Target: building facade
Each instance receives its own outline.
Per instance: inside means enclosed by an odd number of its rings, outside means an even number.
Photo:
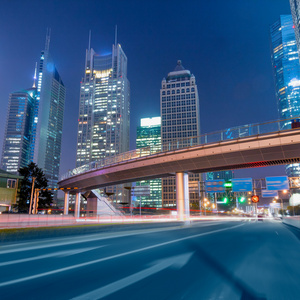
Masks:
[[[36,69],[34,79],[37,80],[37,88],[35,81],[32,88],[16,93],[11,94],[9,100],[7,119],[2,156],[2,169],[16,174],[19,168],[27,166],[32,160],[42,169],[48,180],[50,189],[57,187],[60,165],[63,119],[66,91],[64,85],[60,76],[49,53],[50,34],[47,33],[45,49],[41,53],[39,65]]]
[[[300,117],[300,67],[295,35],[292,16],[290,15],[282,15],[277,22],[270,26],[271,44],[271,56],[275,85],[275,89],[278,111],[280,119],[296,118]],[[289,177],[295,177],[300,176],[300,164],[291,164],[286,166],[286,172]],[[283,126],[290,129],[291,125],[290,122],[286,122]]]
[[[33,125],[33,138],[32,149],[33,161],[37,163],[38,167],[43,169],[44,173],[48,179],[49,187],[56,188],[59,177],[63,122],[66,91],[64,84],[56,68],[53,60],[49,52],[49,47],[50,37],[48,34],[46,41],[45,49],[41,53],[38,69],[38,78],[37,93]]]
[[[137,127],[136,148],[142,150],[144,155],[149,155],[157,152],[161,152],[161,117],[155,117],[151,118],[142,118],[140,122],[140,126]],[[151,180],[144,180],[136,183],[136,186],[150,186],[150,195],[142,196],[138,199],[141,201],[141,206],[158,207],[162,207],[162,179],[155,179]]]
[[[200,134],[200,114],[198,93],[195,76],[188,70],[183,67],[180,60],[179,60],[174,71],[169,73],[167,77],[162,80],[160,94],[161,112],[162,124],[161,128],[162,136],[162,148],[164,151],[168,150],[168,143],[173,141],[178,140],[182,146],[188,146],[192,137],[197,140],[197,138]],[[162,178],[162,199],[164,207],[176,207],[176,200],[175,177]],[[197,174],[193,175],[189,175],[189,182],[194,181],[195,184],[190,184],[198,186],[195,182],[200,180],[201,175]],[[198,201],[199,197],[198,192],[190,192],[190,203]]]
[[[290,4],[293,21],[295,36],[298,52],[300,55],[300,0],[290,0]]]
[[[0,169],[0,212],[12,210],[16,204],[18,200],[18,194],[20,191],[20,189],[22,177],[5,171]]]
[[[77,147],[76,168],[91,162],[100,160],[104,158],[117,155],[123,152],[129,151],[130,102],[130,86],[127,77],[127,58],[119,43],[112,46],[112,53],[105,55],[98,55],[93,49],[89,48],[86,52],[85,73],[81,83],[78,125]],[[121,187],[112,187],[107,189],[114,199],[120,202],[123,197],[123,188]]]
[[[6,124],[4,136],[1,164],[1,168],[6,171],[13,174],[18,174],[18,169],[28,165],[32,159],[31,153],[32,143],[32,137],[34,114],[34,109],[36,101],[36,88],[32,88],[30,89],[10,94],[9,99]]]

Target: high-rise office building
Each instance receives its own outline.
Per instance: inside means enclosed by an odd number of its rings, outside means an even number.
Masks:
[[[151,118],[142,118],[140,121],[140,126],[137,127],[136,148],[138,149],[142,149],[144,155],[148,155],[153,154],[157,152],[161,152],[161,117],[155,117]],[[144,180],[136,183],[137,186],[150,186],[150,195],[146,196],[141,196],[139,200],[141,201],[141,206],[158,207],[162,207],[162,194],[161,179],[154,179],[150,180]]]
[[[293,20],[291,15],[281,15],[278,21],[270,26],[271,42],[271,57],[272,61],[278,111],[280,119],[285,119],[297,117],[300,117],[300,68],[299,59],[295,37],[295,34],[293,26]],[[291,177],[300,176],[300,164],[288,164],[286,167],[287,176]],[[283,125],[290,129],[290,121]]]
[[[17,173],[19,168],[28,165],[30,161],[34,161],[43,171],[48,179],[49,187],[56,188],[59,174],[63,120],[65,97],[65,88],[60,76],[49,53],[50,33],[47,33],[45,49],[41,53],[40,62],[38,68],[38,77],[36,78],[36,71],[34,77],[37,82],[37,88],[34,81],[33,88],[16,93],[11,94],[9,100],[6,130],[5,134],[2,157],[2,168],[10,172]]]
[[[294,28],[295,36],[298,52],[300,55],[300,0],[290,0],[291,13],[292,13]]]
[[[57,187],[60,165],[61,149],[63,122],[64,109],[66,93],[65,87],[61,78],[54,64],[54,62],[49,52],[50,34],[48,32],[46,40],[45,49],[41,53],[38,69],[38,80],[36,101],[33,125],[33,138],[32,149],[33,161],[41,168],[42,168],[48,180],[49,187],[53,188]]]
[[[112,53],[105,55],[99,55],[90,47],[86,52],[85,73],[81,83],[78,125],[77,150],[76,166],[78,167],[93,161],[97,161],[103,158],[117,155],[123,152],[129,151],[130,102],[130,86],[127,77],[127,58],[119,43],[112,46]],[[109,192],[114,194],[113,198],[120,203],[123,193],[122,188],[112,187]]]
[[[17,174],[19,169],[28,165],[31,160],[32,135],[34,114],[34,110],[36,99],[36,88],[34,87],[30,89],[10,94],[9,99],[6,124],[5,130],[1,164],[1,168],[13,174]]]
[[[162,84],[160,92],[162,125],[162,147],[164,151],[168,149],[164,147],[170,142],[177,140],[181,140],[181,145],[189,145],[189,138],[200,136],[200,119],[199,100],[195,76],[188,70],[183,67],[180,60],[179,60],[174,71],[169,73],[167,77],[162,80]],[[175,178],[171,177],[162,179],[163,206],[168,207],[176,206],[176,199]],[[198,192],[190,193],[190,202],[198,201]],[[194,175],[189,175],[189,181],[199,181],[200,177],[199,173]]]

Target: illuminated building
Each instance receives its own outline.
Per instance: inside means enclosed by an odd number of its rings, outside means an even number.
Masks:
[[[272,61],[276,95],[278,111],[280,119],[296,118],[300,118],[300,68],[299,59],[295,37],[292,16],[290,15],[282,15],[277,22],[270,26],[271,42],[271,57]],[[286,166],[286,172],[289,177],[295,177],[300,176],[300,164],[291,164]],[[286,122],[283,126],[287,128],[291,128],[290,122]]]
[[[191,137],[196,137],[200,135],[200,118],[199,101],[197,87],[195,77],[189,70],[184,69],[180,61],[178,61],[175,70],[169,73],[166,79],[163,78],[160,93],[162,125],[162,150],[168,150],[168,143],[177,140],[181,140],[181,145],[189,146],[190,144]],[[162,195],[163,206],[168,207],[172,207],[176,206],[176,202],[175,177],[169,177],[167,178],[163,178],[162,182],[163,196]],[[199,174],[194,175],[189,175],[190,186],[192,186],[191,181],[198,187],[198,182],[200,178]],[[190,202],[198,201],[198,193],[197,190],[190,194]],[[193,138],[193,141],[197,142],[197,138]]]
[[[117,155],[123,152],[129,151],[130,99],[130,89],[129,82],[127,78],[127,58],[119,43],[112,46],[112,53],[105,55],[99,55],[90,47],[86,50],[85,73],[81,81],[78,125],[77,148],[76,167],[81,166],[94,161],[98,161],[104,158]],[[121,185],[119,188],[113,187],[107,190],[115,196],[112,197],[120,203],[123,193]]]
[[[140,124],[137,128],[136,148],[138,149],[143,148],[143,154],[149,155],[157,152],[161,152],[161,117],[155,117],[151,118],[141,118]],[[158,207],[162,207],[162,194],[161,179],[155,179],[151,180],[144,180],[136,183],[137,186],[150,186],[150,196],[142,196],[137,198],[141,201],[141,206]]]
[[[64,105],[65,101],[65,88],[60,76],[49,53],[50,33],[47,33],[45,49],[41,53],[40,62],[35,72],[33,88],[19,92],[11,94],[9,100],[6,128],[2,156],[2,168],[9,172],[17,173],[18,169],[27,165],[33,161],[42,169],[48,180],[48,184],[50,188],[56,188],[59,174]],[[37,78],[37,87],[34,85]]]
[[[34,108],[36,100],[36,88],[30,89],[10,94],[9,99],[6,123],[3,146],[1,165],[2,169],[14,174],[17,174],[19,169],[28,165],[32,159],[31,154],[32,133],[34,114]]]
[[[297,45],[298,53],[300,53],[300,0],[290,0],[291,13],[292,13],[294,27],[296,43]]]

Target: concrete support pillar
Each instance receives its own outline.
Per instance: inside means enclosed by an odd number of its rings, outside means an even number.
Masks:
[[[69,192],[67,192],[69,191],[65,192],[64,197],[64,215],[68,215],[69,207]]]
[[[177,172],[176,175],[176,196],[177,208],[178,220],[183,221],[187,219],[188,221],[190,216],[189,201],[189,193],[188,178],[188,174],[183,172]]]
[[[77,218],[79,218],[80,214],[80,201],[81,193],[76,193],[75,200],[75,207],[74,216]]]

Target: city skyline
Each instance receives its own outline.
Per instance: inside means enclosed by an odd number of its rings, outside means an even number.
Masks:
[[[272,46],[271,53],[275,84],[275,88],[279,118],[284,119],[295,118],[300,117],[300,67],[299,58],[293,22],[292,15],[280,15],[279,20],[270,26],[271,44]],[[288,177],[296,177],[300,176],[300,164],[291,164],[286,166],[286,172]],[[285,128],[289,128],[291,126],[289,122],[285,124]]]
[[[76,142],[76,137],[73,132],[77,122],[78,110],[78,93],[82,67],[82,54],[88,43],[88,30],[92,29],[92,43],[95,43],[96,52],[110,52],[108,44],[112,44],[114,25],[118,23],[119,31],[119,39],[123,45],[130,63],[129,74],[132,84],[131,150],[133,148],[138,117],[159,115],[159,96],[157,92],[161,78],[165,75],[165,70],[173,69],[174,61],[180,59],[196,73],[198,83],[201,88],[200,92],[203,100],[201,104],[201,121],[202,133],[218,130],[248,123],[255,123],[275,119],[277,114],[274,90],[271,74],[271,63],[266,53],[269,53],[268,34],[268,26],[278,18],[279,14],[290,13],[289,4],[274,4],[263,24],[260,19],[254,23],[253,18],[256,13],[263,15],[271,2],[267,1],[260,5],[246,1],[244,5],[233,1],[227,5],[235,9],[236,15],[226,29],[220,27],[218,23],[203,27],[204,20],[198,20],[198,14],[203,16],[203,8],[209,15],[216,9],[209,4],[197,4],[192,2],[182,19],[183,23],[186,17],[192,18],[193,23],[196,19],[201,23],[194,28],[190,28],[191,34],[184,36],[186,27],[180,28],[180,24],[176,27],[181,39],[179,45],[174,38],[176,34],[168,36],[168,40],[159,39],[147,30],[145,9],[153,12],[156,2],[138,6],[132,13],[138,19],[130,26],[126,26],[120,15],[103,25],[100,32],[87,21],[78,34],[75,29],[73,34],[70,26],[70,37],[66,37],[65,31],[59,32],[57,27],[50,24],[45,24],[45,28],[40,28],[34,35],[38,34],[44,36],[46,26],[52,27],[52,40],[54,44],[52,48],[58,61],[60,72],[65,73],[69,68],[74,73],[64,78],[67,87],[72,86],[68,89],[67,108],[63,140],[63,160],[62,173],[74,167]],[[236,53],[234,49],[237,44],[242,46],[241,54],[247,48],[264,44],[263,55],[257,56],[255,68],[249,65],[249,61],[254,61],[251,53],[244,53],[248,60],[243,55],[239,55],[239,64],[235,63],[234,58]],[[246,33],[252,36],[256,33],[255,38],[263,43],[241,45],[245,40],[241,32],[245,33],[246,27]],[[166,21],[170,26],[174,24],[167,9],[166,3],[162,3],[162,13],[167,17]],[[222,51],[211,52],[212,56],[208,59],[209,52],[216,47],[218,40],[222,45]],[[18,70],[21,74],[18,80],[24,80],[26,72],[19,63]],[[109,15],[112,9],[110,5],[102,6],[103,14]],[[235,107],[237,102],[246,113],[237,115]],[[184,45],[193,40],[197,51],[189,49]],[[230,79],[225,71],[230,66],[234,69]],[[220,1],[216,14],[221,14],[223,4]],[[76,58],[70,50],[71,45],[75,53],[82,53]],[[58,4],[55,8],[59,12],[64,6]],[[116,1],[117,7],[125,8],[120,2]],[[141,22],[139,31],[135,26],[136,22]],[[238,29],[233,25],[242,20]],[[249,30],[251,24],[255,24],[253,32]],[[145,47],[151,41],[152,50]],[[244,69],[244,77],[240,76],[240,69]],[[6,106],[9,92],[16,90],[11,88],[6,96]],[[178,11],[182,8],[180,5],[172,10]],[[140,30],[144,30],[148,34],[140,35]],[[245,12],[249,9],[250,15],[246,17]],[[71,44],[63,49],[68,40]],[[195,33],[199,33],[199,43],[196,37]],[[142,52],[136,46],[144,47]],[[165,37],[166,32],[162,30],[161,34]],[[132,1],[128,6],[126,12],[131,7]],[[211,123],[212,115],[216,121]],[[50,10],[54,15],[54,6]],[[255,109],[255,105],[259,105],[259,110]],[[196,9],[197,13],[193,13],[192,9]],[[145,22],[140,21],[145,16]],[[76,24],[72,18],[72,25]],[[25,47],[23,52],[29,51]],[[253,107],[249,104],[251,99]],[[60,25],[62,20],[57,20]],[[138,34],[142,39],[137,39]],[[13,60],[18,60],[16,55]],[[15,28],[9,29],[14,32]]]

